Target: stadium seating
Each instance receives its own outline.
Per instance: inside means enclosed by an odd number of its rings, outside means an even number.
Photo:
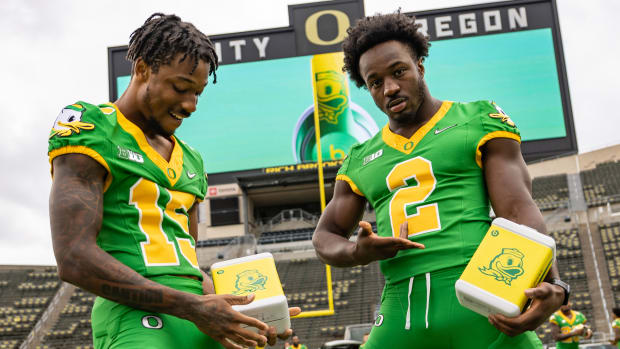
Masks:
[[[0,269],[0,348],[18,348],[33,328],[47,307],[51,299],[58,289],[60,285],[55,267],[38,267],[5,268]]]
[[[533,197],[540,210],[549,210],[561,207],[566,206],[569,200],[569,192],[566,173],[552,176],[538,177],[533,179],[532,184]]]
[[[315,228],[300,228],[298,229],[293,229],[269,232],[264,232],[259,236],[257,244],[261,245],[272,244],[289,242],[304,241],[312,240],[313,233]],[[227,237],[225,238],[220,238],[197,241],[196,246],[199,247],[204,247],[225,246],[231,244],[237,243],[240,237]],[[376,222],[372,222],[371,225],[376,232]],[[357,234],[356,230],[353,235]]]
[[[376,307],[379,302],[384,280],[376,262],[366,266],[359,266],[352,268],[332,268],[332,285],[336,314],[331,316],[308,318],[292,319],[292,325],[296,333],[309,348],[318,348],[322,343],[332,340],[343,338],[345,326],[351,324],[370,323],[374,321]],[[276,262],[276,265],[280,276],[284,283],[284,289],[289,301],[289,306],[299,306],[305,311],[328,309],[327,286],[325,271],[325,266],[316,258]]]
[[[295,229],[279,231],[271,232],[265,232],[261,234],[258,240],[258,244],[269,244],[287,242],[291,242],[308,240],[312,240],[312,238],[315,228],[301,228],[299,229]],[[371,223],[372,228],[376,231],[376,221]],[[358,231],[354,231],[354,235],[356,235]]]
[[[296,229],[271,232],[265,232],[259,237],[258,244],[268,244],[299,241],[307,240],[311,240],[314,228],[303,228],[301,229]],[[225,246],[231,243],[236,243],[236,237],[228,237],[226,238],[222,238],[203,240],[197,241],[197,247],[202,247]]]
[[[556,240],[556,247],[557,263],[559,270],[561,279],[567,282],[571,285],[571,298],[572,308],[584,314],[588,320],[589,325],[593,327],[594,322],[592,302],[589,293],[587,283],[587,276],[582,255],[582,251],[577,228],[559,230],[548,232]],[[546,322],[536,330],[537,334],[544,344],[555,344],[551,334],[550,322]]]
[[[224,246],[228,245],[229,243],[233,242],[234,238],[232,237],[229,237],[225,238],[220,238],[214,239],[200,240],[196,242],[196,247],[198,248],[203,247]]]
[[[266,244],[286,242],[290,242],[307,240],[311,240],[315,228],[303,228],[299,229],[287,230],[282,231],[270,232],[266,232],[260,235],[258,242],[258,244]]]
[[[51,349],[62,348],[92,348],[92,335],[90,315],[95,298],[95,296],[76,287],[72,295],[69,302],[60,313],[60,317],[50,331],[48,331],[41,342],[40,349],[47,348]]]
[[[601,240],[602,242],[610,280],[615,302],[616,304],[620,304],[620,222],[616,222],[611,224],[599,225],[599,229],[601,236]]]
[[[620,202],[620,162],[614,161],[599,163],[594,169],[582,171],[580,174],[585,198],[588,206],[597,206],[612,203]]]

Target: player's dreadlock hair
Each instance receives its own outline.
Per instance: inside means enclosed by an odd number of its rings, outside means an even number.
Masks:
[[[216,70],[218,66],[218,58],[211,40],[191,23],[183,22],[177,15],[167,15],[160,13],[154,13],[146,20],[144,24],[133,32],[130,36],[129,47],[126,58],[134,63],[138,58],[142,58],[150,67],[155,74],[160,66],[170,64],[174,56],[179,53],[183,53],[182,61],[189,57],[193,62],[192,74],[201,59],[210,64],[209,75],[214,74],[214,84],[216,80]]]
[[[343,71],[348,72],[350,76],[355,82],[358,87],[365,86],[365,82],[359,71],[359,60],[363,53],[375,46],[384,42],[392,40],[397,40],[407,45],[411,48],[414,59],[427,57],[430,44],[427,37],[418,30],[421,25],[415,23],[415,17],[410,17],[401,13],[400,9],[395,13],[383,15],[378,14],[359,19],[355,25],[347,30],[348,35],[343,42],[344,60],[344,64]]]
[[[612,310],[612,311],[616,317],[620,317],[620,307],[614,307]]]

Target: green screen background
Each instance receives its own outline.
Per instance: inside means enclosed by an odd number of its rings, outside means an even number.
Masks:
[[[294,128],[302,112],[313,104],[310,56],[297,57],[220,66],[217,72],[218,82],[207,86],[192,117],[185,120],[177,132],[177,136],[202,153],[207,173],[214,173],[261,168],[295,163],[292,146]],[[546,28],[533,30],[437,41],[433,42],[425,65],[426,69],[425,78],[432,95],[440,99],[466,102],[484,99],[496,101],[518,126],[524,141],[564,137],[566,133],[551,30]],[[350,81],[350,99],[370,113],[380,129],[388,119],[376,106],[366,90],[358,88]],[[129,84],[129,75],[117,78],[119,96]]]

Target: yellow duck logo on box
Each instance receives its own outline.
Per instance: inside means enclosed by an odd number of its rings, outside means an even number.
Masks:
[[[238,274],[235,283],[236,290],[232,293],[235,295],[241,295],[257,291],[258,290],[265,290],[265,285],[268,278],[257,270],[253,269],[254,270],[246,270]]]
[[[510,287],[512,281],[524,273],[523,262],[524,254],[515,248],[503,248],[500,254],[499,254],[492,259],[488,267],[479,267],[478,269],[485,275],[493,276],[495,280],[503,282]]]

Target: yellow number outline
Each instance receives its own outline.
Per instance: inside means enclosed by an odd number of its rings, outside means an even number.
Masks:
[[[188,211],[187,206],[181,203],[187,203],[195,201],[195,196],[192,194],[176,191],[168,191],[170,195],[170,200],[167,204],[164,213],[176,223],[183,231],[186,235],[191,236],[189,233],[189,219],[187,215],[175,211],[182,208],[186,213]],[[195,250],[195,245],[192,244],[192,239],[186,238],[175,237],[178,243],[179,251],[183,256],[194,268],[199,269],[199,266]]]
[[[395,165],[386,177],[386,182],[388,189],[392,192],[396,191],[390,200],[389,207],[390,222],[392,230],[392,235],[397,238],[400,234],[400,225],[406,221],[408,224],[408,236],[417,235],[441,230],[441,224],[437,202],[424,205],[417,206],[414,214],[407,215],[407,208],[411,206],[418,205],[425,202],[435,189],[437,181],[432,169],[432,163],[428,160],[420,156],[406,160]],[[412,186],[408,185],[407,180],[415,179],[418,183]]]

